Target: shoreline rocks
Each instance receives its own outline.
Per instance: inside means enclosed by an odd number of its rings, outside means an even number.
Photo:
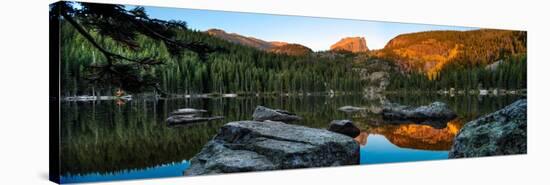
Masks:
[[[266,121],[262,122],[256,121],[237,121],[228,123],[222,127],[216,136],[204,146],[202,150],[191,159],[191,164],[184,174],[186,176],[239,172],[302,168],[332,166],[351,165],[359,163],[359,146],[354,139],[343,135],[326,130],[288,124],[282,122]]]
[[[360,129],[355,126],[352,121],[348,120],[335,120],[330,123],[328,130],[334,132],[342,134],[353,138],[357,137],[360,133]]]
[[[466,123],[454,140],[452,148],[449,154],[449,158],[479,157],[488,156],[518,154],[527,154],[527,99],[521,99],[493,113],[484,116],[478,119]]]
[[[447,122],[457,117],[457,115],[454,111],[449,108],[447,104],[440,102],[434,102],[426,106],[413,107],[409,106],[402,105],[394,103],[388,103],[383,106],[381,113],[384,120],[387,121],[396,123],[403,122],[413,122],[418,123],[427,124],[434,127],[440,128],[444,128]]]
[[[293,113],[288,112],[288,111],[277,109],[273,109],[262,106],[257,106],[252,116],[254,121],[267,121],[265,120],[275,121],[290,122],[295,121],[302,120],[302,118]]]

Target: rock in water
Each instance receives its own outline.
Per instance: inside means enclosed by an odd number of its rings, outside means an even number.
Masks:
[[[221,128],[219,132],[212,140],[208,142],[198,154],[192,158],[190,167],[186,170],[184,175],[189,176],[208,174],[285,169],[332,166],[359,164],[359,145],[352,138],[325,130],[270,121],[261,122],[255,121],[238,121],[228,123]]]
[[[258,121],[267,121],[265,120],[278,121],[288,122],[292,121],[301,120],[302,118],[293,113],[288,112],[288,111],[276,109],[272,109],[262,106],[257,106],[253,114],[253,120]]]
[[[447,106],[447,104],[440,102],[434,102],[429,105],[417,107],[416,108],[408,106],[401,105],[394,103],[389,103],[384,105],[382,109],[382,116],[384,120],[391,121],[416,122],[414,123],[426,123],[436,127],[442,126],[444,127],[447,122],[457,117],[456,113]],[[444,125],[438,125],[437,123],[440,123]]]
[[[367,109],[362,107],[346,106],[342,106],[344,107],[340,107],[338,110],[345,112],[351,113],[352,112],[356,112],[365,110]]]
[[[183,109],[179,109],[170,113],[170,116],[177,115],[197,115],[202,113],[206,113],[208,111],[200,109],[186,108],[181,108]]]
[[[360,133],[360,129],[355,126],[352,121],[348,120],[335,120],[330,123],[328,130],[334,132],[346,135],[353,138],[357,137]]]
[[[452,148],[449,154],[449,158],[477,157],[484,156],[489,156],[515,154],[525,154],[527,151],[527,99],[522,99],[511,104],[500,110],[482,117],[476,120],[466,123],[454,140]]]
[[[223,116],[205,117],[196,117],[193,115],[174,115],[169,117],[168,117],[166,121],[169,125],[176,125],[194,123],[200,122],[204,122],[221,119],[225,118]]]

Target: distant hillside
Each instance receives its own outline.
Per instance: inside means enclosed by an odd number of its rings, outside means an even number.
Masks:
[[[361,37],[346,37],[331,46],[330,49],[332,51],[345,51],[354,53],[361,52],[365,52],[369,50],[367,46],[365,38]]]
[[[314,52],[309,48],[299,44],[289,43],[277,41],[270,42],[259,39],[252,37],[248,37],[244,36],[234,33],[228,33],[223,30],[217,29],[210,29],[205,32],[211,35],[234,43],[243,45],[255,48],[262,50],[280,54],[295,55],[293,56],[300,55],[305,55]]]
[[[409,70],[422,71],[428,74],[435,74],[448,64],[452,63],[464,66],[484,66],[500,59],[506,56],[521,54],[525,54],[527,49],[526,42],[527,32],[519,31],[480,29],[482,30],[464,31],[432,31],[404,34],[398,36],[389,41],[383,49],[373,52],[374,56],[377,56],[395,61],[405,70]]]

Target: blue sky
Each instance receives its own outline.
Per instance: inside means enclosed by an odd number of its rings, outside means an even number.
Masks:
[[[368,49],[381,49],[391,39],[399,34],[431,30],[469,30],[478,28],[449,26],[441,26],[421,24],[407,24],[387,22],[351,20],[347,19],[318,18],[314,17],[276,15],[203,10],[197,10],[177,8],[151,7],[146,6],[145,9],[150,17],[166,20],[182,20],[187,22],[189,28],[204,31],[213,28],[222,29],[229,33],[237,33],[245,36],[249,36],[268,41],[281,41],[302,44],[316,51],[324,50],[328,50],[330,46],[345,37],[356,36],[366,37]]]

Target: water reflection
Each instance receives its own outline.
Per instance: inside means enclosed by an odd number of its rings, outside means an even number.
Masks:
[[[90,173],[82,175],[73,175],[69,174],[61,177],[60,182],[63,183],[93,182],[104,181],[124,180],[144,178],[150,178],[171,177],[181,175],[180,171],[183,171],[189,167],[190,163],[187,161],[180,161],[182,162],[174,163],[164,164],[143,169],[131,170],[125,170],[113,172],[105,174],[97,173]]]
[[[431,126],[413,123],[407,123],[396,125],[392,124],[380,125],[376,126],[372,125],[368,126],[368,129],[364,131],[365,135],[373,134],[382,135],[391,143],[401,148],[405,148],[427,150],[442,150],[446,151],[451,149],[453,139],[463,125],[463,121],[456,119],[455,120],[449,121],[444,128],[435,128]],[[367,139],[360,138],[366,142]]]
[[[363,107],[380,107],[381,102],[364,99],[362,95],[333,96],[275,97],[251,97],[200,99],[166,99],[155,101],[136,99],[122,103],[114,101],[80,102],[62,102],[61,137],[61,177],[67,182],[80,182],[135,178],[180,176],[188,163],[181,162],[189,159],[199,152],[203,145],[214,136],[222,125],[230,121],[249,120],[255,107],[261,105],[293,112],[303,117],[302,121],[293,123],[316,128],[327,128],[330,121],[338,119],[352,119],[363,131],[356,139],[361,145],[361,164],[367,164],[402,161],[410,161],[446,158],[452,139],[464,123],[479,116],[499,109],[519,98],[512,96],[478,98],[463,96],[448,97],[436,96],[403,96],[392,95],[387,97],[388,101],[415,106],[428,104],[436,100],[448,103],[458,114],[460,119],[451,121],[443,129],[436,129],[426,125],[409,124],[386,124],[378,116],[368,113],[347,114],[337,110],[339,107],[347,105]],[[170,111],[186,107],[209,110],[204,116],[223,115],[225,119],[181,127],[168,127],[165,121]]]
[[[420,161],[427,160],[446,159],[448,155],[448,151],[440,151],[424,150],[404,148],[399,147],[391,143],[385,136],[381,135],[373,134],[368,135],[368,144],[360,148],[360,164],[373,164],[384,163],[399,162]]]

